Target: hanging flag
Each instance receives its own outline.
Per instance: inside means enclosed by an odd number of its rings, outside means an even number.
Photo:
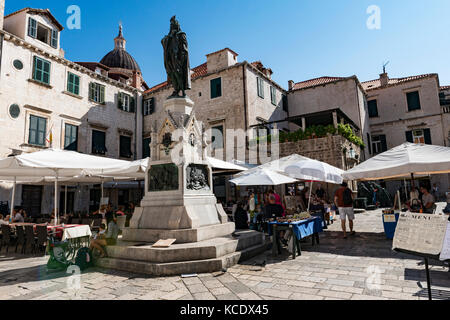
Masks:
[[[53,132],[52,134],[53,126],[53,122],[50,127],[48,133],[47,131],[46,141],[51,149],[53,146]]]

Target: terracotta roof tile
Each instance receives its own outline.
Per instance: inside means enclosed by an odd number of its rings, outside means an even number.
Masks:
[[[293,90],[303,89],[321,85],[323,85],[337,81],[346,79],[348,78],[340,77],[332,77],[324,76],[326,77],[321,77],[297,83],[296,83],[292,89]]]
[[[191,79],[193,80],[202,76],[207,75],[207,63],[204,63],[192,69],[193,74],[192,72]],[[164,82],[159,84],[147,90],[144,94],[148,94],[158,90],[166,87],[169,85],[167,81]]]
[[[425,78],[436,75],[434,74],[426,74],[422,75],[419,75],[400,78],[389,78],[388,86],[389,84],[389,86],[398,84],[411,81],[417,80]],[[374,90],[379,88],[381,87],[381,83],[380,79],[376,79],[374,80],[363,82],[361,83],[363,87],[366,91]]]
[[[442,86],[441,85],[440,90],[450,90],[450,85],[448,86]]]

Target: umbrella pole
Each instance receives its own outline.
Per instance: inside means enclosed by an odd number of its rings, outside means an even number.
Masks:
[[[58,173],[59,172],[55,171],[55,185],[54,183],[55,191],[54,208],[55,222],[55,226],[59,225],[58,224],[59,217],[58,216]]]
[[[405,197],[406,201],[405,199],[406,203],[408,200],[408,196],[406,183],[406,179],[404,179],[404,185],[405,193]],[[410,200],[411,202],[411,199]]]
[[[104,195],[104,180],[102,177],[101,181],[102,179],[101,186],[101,196],[99,210],[101,209],[102,199],[103,201]]]
[[[16,189],[16,185],[17,179],[18,178],[14,177],[12,193],[11,199],[10,216],[10,220],[11,222],[13,217],[14,203]]]
[[[67,196],[68,188],[66,184],[65,189],[65,199],[64,204],[65,202],[64,210],[64,214],[67,215]]]
[[[310,191],[309,195],[308,204],[308,214],[310,211],[311,197],[312,195],[313,181],[311,181]]]

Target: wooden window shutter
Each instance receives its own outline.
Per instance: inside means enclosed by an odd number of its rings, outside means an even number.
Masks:
[[[91,82],[90,84],[89,82],[89,99],[93,101],[95,96],[95,84]]]
[[[380,138],[382,148],[382,152],[386,152],[388,150],[387,145],[386,135],[381,135]]]
[[[100,103],[105,103],[105,86],[100,85]]]
[[[414,143],[413,136],[413,132],[411,131],[407,131],[406,134],[406,141],[412,143]]]
[[[51,30],[51,45],[53,48],[57,48],[58,46],[58,32],[55,30]]]
[[[132,95],[130,98],[130,107],[129,109],[131,113],[134,113],[135,111],[135,99]]]
[[[424,136],[425,144],[431,145],[432,143],[431,134],[431,130],[429,129],[424,129],[423,132],[424,132]]]
[[[37,21],[30,17],[29,19],[28,30],[28,35],[33,38],[36,38],[37,36]]]
[[[123,101],[123,97],[121,92],[119,92],[118,95],[118,108],[122,110],[123,110],[122,101]]]

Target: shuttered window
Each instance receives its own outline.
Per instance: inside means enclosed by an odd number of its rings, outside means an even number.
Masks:
[[[219,78],[211,80],[211,99],[212,99],[223,96],[222,95],[222,85],[221,78]]]
[[[37,21],[32,18],[29,18],[28,27],[28,36],[33,37],[31,38],[36,38],[37,36]]]
[[[379,116],[378,111],[377,104],[377,100],[370,100],[372,101],[368,101],[368,108],[369,116],[370,118],[374,118]]]
[[[264,99],[264,82],[262,78],[258,77],[257,78],[257,92],[259,97]]]
[[[105,86],[95,83],[91,82],[89,85],[89,100],[102,104],[105,103]]]
[[[67,124],[65,124],[65,130],[64,149],[67,150],[74,151],[78,151],[78,127],[73,125]]]
[[[276,106],[277,106],[276,90],[275,87],[271,86],[270,88],[271,96],[271,103]]]
[[[46,133],[47,119],[40,117],[32,115],[30,115],[29,134],[29,144],[34,145],[41,146],[45,146],[45,139]]]
[[[408,111],[420,110],[421,108],[419,92],[417,91],[413,92],[411,92],[407,93],[407,97]]]
[[[36,56],[34,57],[33,72],[33,79],[40,82],[47,84],[50,84],[50,62],[47,61]]]
[[[106,133],[102,131],[93,130],[92,133],[92,153],[94,154],[105,155],[107,151],[106,146]]]
[[[143,139],[143,158],[146,158],[151,157],[151,150],[150,148],[151,138],[147,138]]]
[[[134,113],[135,111],[135,101],[134,97],[124,93],[119,93],[118,96],[118,108],[124,111]]]
[[[127,136],[120,136],[120,157],[126,158],[130,158],[132,157],[131,146],[131,137]]]
[[[58,48],[58,31],[56,30],[51,30],[51,41],[50,43],[53,48]]]
[[[428,127],[427,129],[414,130],[406,132],[406,138],[407,142],[419,144],[427,144],[431,145],[432,143],[431,135],[431,131]]]
[[[387,144],[386,135],[379,135],[377,136],[373,136],[372,139],[372,151],[374,155],[382,153],[387,151]]]
[[[155,99],[153,96],[152,98],[144,100],[143,103],[143,115],[145,116],[153,114],[155,110]]]
[[[79,95],[80,89],[80,77],[70,72],[68,72],[67,91],[76,95]]]

